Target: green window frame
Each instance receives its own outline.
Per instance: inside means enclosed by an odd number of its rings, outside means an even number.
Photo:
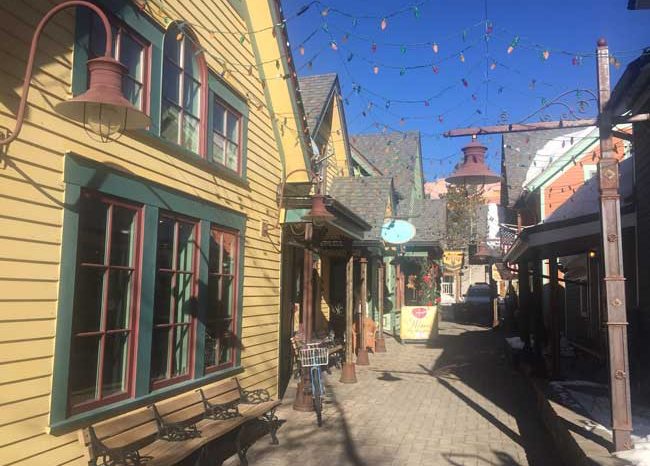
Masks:
[[[146,85],[147,95],[145,95],[146,109],[151,119],[150,129],[133,132],[133,137],[141,137],[168,152],[169,154],[190,162],[233,182],[247,186],[247,150],[249,109],[246,97],[225,83],[216,72],[210,70],[203,57],[203,70],[201,91],[200,115],[199,148],[195,151],[184,147],[177,142],[170,141],[162,136],[161,128],[163,97],[164,44],[167,31],[154,22],[132,2],[128,0],[96,0],[99,5],[148,44]],[[236,171],[223,164],[213,162],[212,136],[214,109],[214,103],[217,99],[239,115],[239,165]],[[87,62],[90,57],[90,36],[93,13],[83,8],[78,8],[76,18],[75,41],[73,57],[72,92],[76,96],[84,92],[87,87],[88,77]],[[176,27],[172,22],[171,28]],[[241,0],[233,0],[237,3]]]
[[[243,277],[244,238],[247,218],[245,214],[213,204],[192,196],[113,169],[75,154],[66,153],[64,167],[65,198],[53,376],[50,415],[50,430],[53,434],[66,433],[102,419],[116,415],[213,381],[242,372],[240,348],[235,348],[232,365],[212,371],[205,370],[205,333],[207,320],[210,234],[214,227],[234,232],[239,245],[236,258],[237,276]],[[79,268],[77,249],[80,220],[79,208],[82,196],[85,191],[92,191],[108,197],[118,198],[132,204],[141,206],[141,249],[138,320],[135,324],[136,335],[131,397],[82,412],[70,413],[68,396],[75,283]],[[198,308],[193,328],[194,336],[191,348],[193,355],[190,368],[191,374],[188,378],[166,386],[152,386],[150,378],[152,341],[153,337],[156,277],[158,227],[160,219],[171,212],[175,216],[191,219],[196,223],[197,252],[196,259],[196,304]],[[241,335],[243,280],[237,280],[234,330],[237,336]]]

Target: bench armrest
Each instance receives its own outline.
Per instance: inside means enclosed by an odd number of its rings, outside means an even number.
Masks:
[[[241,402],[247,404],[259,404],[271,400],[271,396],[267,389],[262,389],[250,390],[240,389],[241,397]]]
[[[103,464],[129,464],[129,462],[133,464],[140,464],[140,454],[136,445],[126,445],[122,447],[110,448],[105,445],[97,436],[93,427],[89,426],[87,429],[88,438],[89,442],[88,446],[90,451],[90,459],[89,464],[96,465],[98,458],[102,460]]]
[[[153,410],[158,429],[158,438],[171,441],[180,441],[196,437],[200,435],[195,423],[188,422],[167,422],[159,413],[155,404],[148,406]]]

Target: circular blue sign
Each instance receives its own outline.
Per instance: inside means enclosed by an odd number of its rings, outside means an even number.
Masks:
[[[415,236],[416,230],[414,225],[405,220],[399,220],[393,219],[384,223],[381,229],[381,238],[388,243],[395,244],[402,244],[408,242]]]

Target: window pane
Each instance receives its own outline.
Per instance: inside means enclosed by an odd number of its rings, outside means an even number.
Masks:
[[[223,233],[223,249],[224,253],[223,264],[223,274],[233,274],[235,271],[235,265],[237,249],[237,238],[234,234],[230,233]]]
[[[237,171],[238,169],[238,146],[229,141],[227,142],[226,161],[225,165],[232,170]]]
[[[232,316],[232,314],[234,299],[233,288],[234,280],[232,276],[222,276],[221,281],[222,285],[221,288],[221,298],[218,302],[217,309],[217,313],[219,317],[228,317]]]
[[[200,78],[200,72],[199,65],[197,57],[197,47],[193,44],[193,40],[186,36],[184,39],[184,52],[183,67],[186,72],[195,78]]]
[[[219,342],[219,364],[230,362],[232,354],[232,346],[235,341],[234,336],[231,331],[232,320],[230,319],[222,320],[220,325],[217,329],[217,331],[220,335]]]
[[[181,71],[173,64],[167,60],[164,60],[163,75],[163,84],[162,92],[163,98],[168,100],[173,103],[180,104],[179,96],[180,88],[180,77]]]
[[[104,55],[105,50],[106,38],[105,30],[102,22],[98,16],[92,13],[92,19],[89,44],[89,58],[95,58]],[[112,25],[111,27],[113,35],[113,56],[115,56],[117,35],[117,29]]]
[[[131,290],[131,279],[133,272],[125,270],[111,270],[109,273],[109,279],[107,309],[107,329],[125,329],[130,328]]]
[[[154,324],[165,324],[171,322],[171,309],[172,287],[172,274],[164,272],[157,272],[154,304]]]
[[[81,203],[78,239],[78,253],[80,262],[85,263],[103,264],[105,252],[105,240],[108,210],[108,206],[94,197],[83,197]]]
[[[225,165],[225,148],[226,142],[225,138],[214,131],[213,136],[213,140],[212,161],[220,164]]]
[[[104,354],[102,385],[102,398],[116,393],[125,392],[128,348],[128,342],[129,332],[106,335]]]
[[[78,333],[96,331],[100,329],[102,302],[103,300],[103,280],[105,272],[103,268],[86,267],[80,266],[75,289],[73,328],[73,333]]]
[[[190,223],[179,222],[178,239],[177,266],[177,270],[186,271],[193,271],[194,253],[194,248],[195,238],[194,240],[195,225]]]
[[[209,272],[220,272],[220,267],[221,253],[220,251],[223,232],[216,230],[212,230],[210,237],[209,266]]]
[[[127,33],[123,31],[121,35],[121,39],[119,57],[120,62],[127,67],[128,75],[138,81],[142,82],[143,49],[142,45],[136,41]]]
[[[194,116],[198,118],[199,117],[200,99],[200,83],[192,78],[186,74],[183,81],[184,82],[183,97],[183,106],[185,110]]]
[[[135,81],[129,76],[123,76],[122,81],[122,89],[125,96],[137,109],[142,109],[142,91],[143,87],[141,83]]]
[[[174,328],[174,361],[172,371],[172,376],[182,375],[188,373],[189,349],[189,333],[190,325],[183,325]]]
[[[216,355],[218,342],[218,338],[216,330],[214,324],[210,325],[210,322],[206,322],[205,340],[204,349],[204,367],[208,367],[216,365]]]
[[[182,135],[183,137],[182,146],[189,150],[194,152],[198,152],[199,132],[199,120],[189,115],[184,115],[182,123]]]
[[[157,252],[157,269],[172,269],[174,236],[174,230],[175,222],[173,219],[166,217],[160,217],[158,225]]]
[[[97,377],[100,336],[93,336],[91,337],[79,337],[73,338],[71,347],[70,376],[69,384],[70,402],[73,406],[96,398]]]
[[[180,53],[181,41],[177,41],[177,37],[180,32],[176,26],[171,26],[165,35],[164,46],[164,56],[169,59],[176,64],[180,64]]]
[[[110,265],[132,266],[134,254],[136,211],[119,206],[113,206],[113,212],[111,234],[111,254]]]
[[[161,130],[161,136],[166,139],[175,143],[179,143],[179,110],[173,105],[163,101],[162,107]]]
[[[238,143],[239,139],[238,127],[239,119],[235,114],[231,112],[227,112],[226,137],[233,142]]]
[[[224,135],[225,133],[225,129],[224,125],[226,116],[225,115],[225,109],[219,102],[215,101],[214,103],[213,120],[213,129],[219,133],[219,134]]]
[[[193,274],[177,274],[176,278],[177,282],[177,303],[176,322],[190,322],[193,311],[193,307],[194,305],[192,297],[192,282]]]
[[[167,367],[169,347],[169,336],[170,328],[165,328],[161,329],[155,329],[153,335],[151,353],[150,378],[153,380],[157,380],[167,378]]]

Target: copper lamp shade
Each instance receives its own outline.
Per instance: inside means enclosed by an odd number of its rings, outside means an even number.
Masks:
[[[87,91],[67,101],[61,102],[55,106],[55,110],[62,115],[75,121],[83,123],[86,129],[106,140],[115,134],[126,130],[143,129],[149,126],[150,120],[147,115],[133,106],[124,96],[122,92],[122,80],[127,68],[113,58],[105,56],[88,61],[89,81],[89,87]]]
[[[464,155],[464,161],[450,176],[445,179],[447,183],[459,185],[483,185],[495,183],[501,181],[501,177],[489,169],[485,163],[485,154],[488,148],[477,141],[475,135],[469,144],[462,148]]]
[[[333,220],[335,216],[327,210],[324,201],[325,197],[321,194],[317,194],[312,197],[312,207],[310,211],[307,215],[303,216],[303,220],[312,221],[313,223],[329,221]]]

